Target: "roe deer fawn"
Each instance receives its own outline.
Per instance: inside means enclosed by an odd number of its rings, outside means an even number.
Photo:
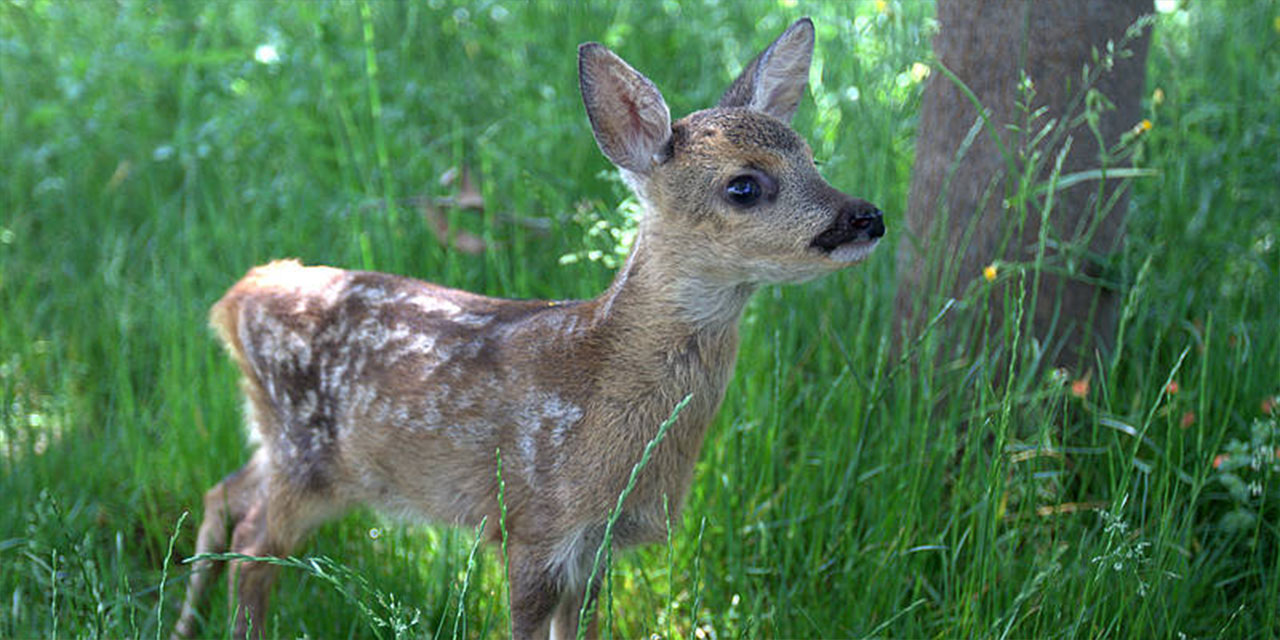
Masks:
[[[290,553],[312,528],[358,503],[403,515],[457,524],[497,523],[499,516],[495,450],[503,457],[512,628],[516,638],[574,637],[580,608],[598,592],[587,576],[608,516],[644,449],[681,398],[692,397],[637,478],[612,532],[615,544],[628,547],[665,536],[664,495],[675,510],[683,500],[704,435],[732,374],[738,341],[737,324],[749,296],[762,283],[802,281],[839,270],[866,257],[884,233],[880,210],[831,187],[817,172],[807,145],[788,125],[807,83],[814,38],[813,24],[801,18],[751,62],[716,105],[672,123],[663,97],[650,81],[599,43],[582,44],[578,51],[581,92],[596,140],[646,208],[630,255],[609,288],[595,300],[525,301],[494,299],[393,275],[305,266],[282,260],[252,270],[212,308],[211,323],[242,371],[249,426],[260,444],[248,463],[208,491],[196,551],[280,556]],[[235,634],[260,634],[276,566],[233,560],[239,602]],[[174,635],[193,633],[198,600],[218,563],[198,560]]]

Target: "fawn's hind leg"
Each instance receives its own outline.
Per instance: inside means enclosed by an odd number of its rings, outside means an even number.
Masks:
[[[265,480],[265,456],[260,451],[242,468],[226,477],[205,493],[204,501],[204,516],[199,531],[195,550],[196,554],[227,552],[230,532],[237,528],[256,501],[260,500]],[[217,578],[224,563],[208,559],[201,559],[194,563],[181,613],[172,635],[174,639],[191,637],[195,633],[202,596],[209,583]]]
[[[283,474],[269,473],[262,493],[235,527],[231,542],[231,552],[258,557],[284,557],[292,553],[305,536],[318,525],[343,511],[343,504],[323,492],[299,486]],[[280,567],[267,561],[233,560],[231,566],[232,605],[236,607],[234,638],[262,638],[267,621],[268,597]]]

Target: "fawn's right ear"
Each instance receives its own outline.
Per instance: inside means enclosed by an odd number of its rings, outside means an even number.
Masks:
[[[718,107],[744,107],[765,113],[785,122],[790,122],[803,95],[808,79],[815,39],[814,26],[809,18],[801,18],[788,27],[774,42],[751,61],[721,98]]]
[[[670,113],[665,101],[653,83],[601,44],[592,42],[579,45],[579,72],[581,93],[595,138],[601,151],[617,166],[640,175],[648,174],[660,160],[671,136]]]

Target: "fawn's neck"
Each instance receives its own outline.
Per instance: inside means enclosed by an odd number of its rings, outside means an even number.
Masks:
[[[688,258],[688,248],[681,248],[641,228],[627,262],[619,271],[609,289],[596,300],[594,324],[609,345],[605,361],[607,389],[644,405],[646,398],[659,404],[648,409],[662,413],[653,423],[656,428],[679,399],[692,394],[693,402],[680,419],[686,433],[700,443],[701,433],[717,410],[733,371],[738,345],[738,321],[755,286],[748,284],[723,282],[700,273]]]
[[[747,302],[756,289],[756,285],[719,278],[700,269],[697,261],[687,254],[697,250],[662,238],[659,232],[648,230],[642,225],[626,263],[620,268],[608,290],[600,296],[597,320],[620,326],[643,328],[645,333],[679,339],[695,338],[701,340],[722,337],[736,339],[736,327]]]

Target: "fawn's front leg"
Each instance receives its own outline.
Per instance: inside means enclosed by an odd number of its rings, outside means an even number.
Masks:
[[[511,614],[513,638],[524,640],[544,640],[548,638],[551,615],[559,603],[561,596],[559,586],[546,563],[547,555],[532,546],[512,543],[509,548],[510,567],[509,574]]]
[[[551,638],[577,638],[579,616],[587,597],[588,589],[584,586],[577,586],[563,594],[551,622]],[[591,611],[586,620],[587,626],[584,637],[590,639],[598,638],[598,611]],[[590,589],[590,607],[598,607],[598,595],[601,581],[595,580]]]

